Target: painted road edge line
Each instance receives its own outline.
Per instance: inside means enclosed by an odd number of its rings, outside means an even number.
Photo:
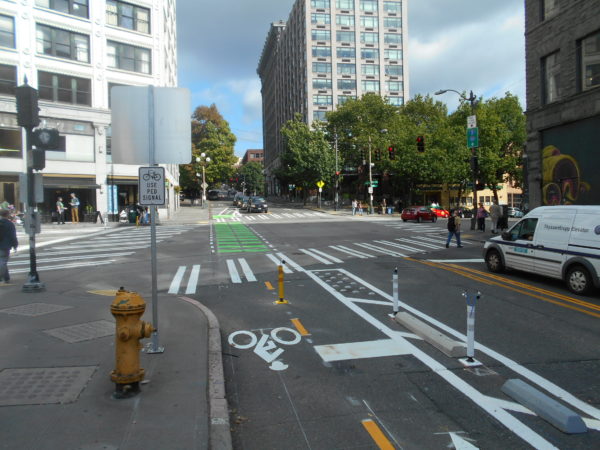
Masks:
[[[377,445],[381,450],[394,450],[394,447],[384,434],[376,423],[371,419],[365,419],[361,421],[363,426]]]
[[[299,333],[303,336],[307,336],[311,335],[302,324],[298,318],[292,318],[294,319],[290,319],[293,324]]]

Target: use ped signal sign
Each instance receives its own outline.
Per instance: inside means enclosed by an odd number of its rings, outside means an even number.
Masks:
[[[165,205],[165,169],[162,167],[153,166],[155,167],[139,167],[139,204],[143,206],[161,205]]]

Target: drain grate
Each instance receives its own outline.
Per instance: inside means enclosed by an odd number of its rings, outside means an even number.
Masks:
[[[108,336],[114,335],[115,327],[115,323],[107,320],[102,320],[98,321],[90,322],[75,325],[46,330],[44,332],[52,336],[67,342],[72,343],[95,339]]]
[[[28,316],[39,316],[52,313],[63,310],[72,308],[73,307],[59,305],[40,303],[32,303],[30,304],[22,305],[4,309],[0,309],[0,313]]]
[[[71,403],[75,401],[85,387],[98,366],[83,366],[81,367],[35,368],[17,369],[5,369],[0,372],[0,406],[33,405],[57,403]]]

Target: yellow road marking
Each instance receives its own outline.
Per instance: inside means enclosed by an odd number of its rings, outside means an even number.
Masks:
[[[268,281],[266,281],[265,284],[268,290],[274,290],[274,288],[270,282]]]
[[[104,296],[112,296],[112,297],[116,296],[117,289],[112,289],[114,290],[96,290],[88,291],[88,293]]]
[[[497,286],[510,290],[566,308],[580,312],[595,317],[600,318],[600,314],[583,309],[563,302],[574,303],[592,309],[599,309],[596,305],[556,293],[537,288],[526,284],[482,272],[475,271],[483,276],[474,275],[467,273],[473,269],[467,269],[460,266],[449,265],[414,259],[407,256],[405,259],[438,268],[455,273],[464,277],[490,285]],[[492,277],[514,285],[524,287],[523,289],[491,280]],[[537,292],[557,298],[564,301],[555,300],[541,295],[535,294],[529,291]],[[488,277],[489,279],[483,278],[482,276]]]
[[[293,319],[291,319],[291,321],[294,325],[297,330],[302,336],[306,336],[310,335],[310,334],[301,323],[299,319],[295,318]]]
[[[378,426],[373,420],[369,419],[362,420],[362,424],[367,431],[380,449],[383,450],[393,450],[394,448],[390,441],[386,437]]]

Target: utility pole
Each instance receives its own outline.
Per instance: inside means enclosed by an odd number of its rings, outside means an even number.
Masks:
[[[373,214],[373,196],[372,175],[371,153],[372,152],[371,145],[371,137],[369,134],[369,151],[368,156],[369,156],[368,160],[369,168],[369,189],[368,187],[369,195],[369,214]]]
[[[339,199],[338,197],[339,181],[338,158],[338,138],[337,133],[334,128],[334,137],[335,159],[335,185],[334,210],[338,212],[338,203]]]

